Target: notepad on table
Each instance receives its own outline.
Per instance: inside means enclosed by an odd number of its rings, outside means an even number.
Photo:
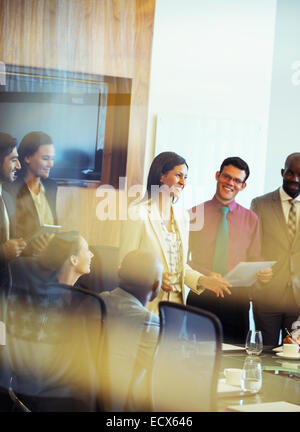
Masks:
[[[246,349],[243,347],[239,347],[241,346],[234,345],[223,343],[222,344],[222,351],[242,351]]]
[[[240,386],[234,386],[227,384],[225,379],[219,379],[218,381],[217,392],[218,396],[234,396],[234,395],[238,396],[240,395],[242,391]]]
[[[290,403],[283,401],[277,401],[275,402],[270,402],[255,404],[249,404],[232,406],[228,406],[228,409],[235,410],[233,411],[248,412],[300,412],[300,405],[298,405]]]
[[[6,343],[6,338],[5,323],[1,321],[0,322],[0,345],[5,345]]]

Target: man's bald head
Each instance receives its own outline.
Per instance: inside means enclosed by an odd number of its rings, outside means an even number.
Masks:
[[[285,168],[287,168],[292,161],[295,160],[300,160],[300,154],[299,152],[295,152],[291,154],[286,158],[285,164]]]
[[[286,160],[284,169],[280,170],[283,178],[283,188],[288,195],[292,198],[296,198],[300,193],[300,152],[296,152],[289,155]]]
[[[151,251],[145,250],[136,250],[128,253],[124,258],[119,269],[120,286],[125,289],[140,300],[144,304],[144,299],[147,299],[146,303],[154,299],[158,293],[161,286],[163,270],[163,266],[161,262]]]

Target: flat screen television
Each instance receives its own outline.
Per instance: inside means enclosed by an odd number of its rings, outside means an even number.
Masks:
[[[5,65],[5,71],[1,74],[0,89],[0,131],[11,134],[20,142],[24,135],[32,131],[43,131],[52,137],[55,147],[56,156],[54,166],[51,171],[51,176],[60,184],[73,184],[84,185],[89,181],[100,181],[102,177],[103,156],[104,152],[108,95],[109,91],[109,84],[101,80],[101,76],[47,69],[32,68],[10,65]]]

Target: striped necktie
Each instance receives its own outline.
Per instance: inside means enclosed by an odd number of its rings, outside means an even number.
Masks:
[[[215,247],[214,257],[212,270],[222,275],[226,274],[227,267],[228,251],[228,227],[227,214],[230,209],[226,206],[221,206],[220,209],[222,215],[219,223],[218,228]]]
[[[289,201],[291,206],[290,208],[288,220],[288,229],[290,241],[293,242],[297,230],[296,219],[296,208],[295,199],[290,199]]]

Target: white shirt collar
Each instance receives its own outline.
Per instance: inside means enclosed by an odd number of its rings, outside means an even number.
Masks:
[[[117,289],[119,293],[120,293],[125,297],[132,299],[130,300],[132,301],[137,304],[137,305],[142,306],[144,307],[140,301],[141,300],[139,300],[133,295],[127,291],[120,287],[115,288]]]
[[[281,186],[279,191],[280,195],[281,201],[288,201],[292,199],[292,197],[287,194],[284,190],[282,186]],[[297,195],[299,196],[295,198],[296,203],[297,202],[300,202],[300,195]]]

